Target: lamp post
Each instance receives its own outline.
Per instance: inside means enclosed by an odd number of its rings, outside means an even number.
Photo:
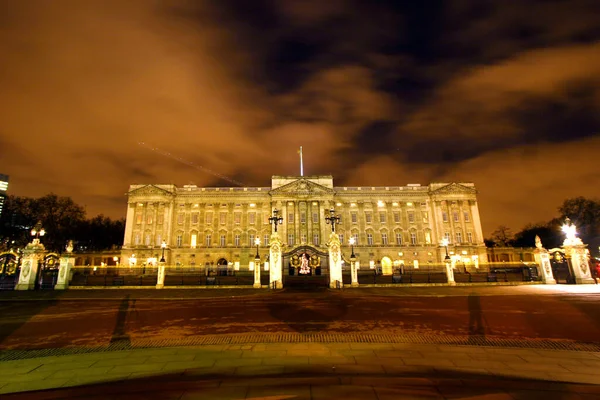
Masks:
[[[444,260],[447,264],[450,260],[450,258],[448,253],[448,249],[449,241],[446,237],[442,239],[441,244],[445,249],[445,256]]]
[[[564,223],[561,228],[566,237],[563,243],[563,248],[565,248],[565,257],[569,271],[570,278],[567,283],[576,283],[576,279],[574,269],[572,263],[571,256],[572,246],[576,244],[577,239],[576,235],[577,235],[576,225],[572,224],[570,219],[567,217]]]
[[[259,251],[260,239],[257,237],[254,242],[256,246],[256,253],[254,263],[255,264],[254,269],[254,283],[253,287],[255,288],[259,288],[261,287],[260,276],[260,264],[261,260],[260,258]]]
[[[329,211],[330,215],[329,216],[325,218],[326,222],[326,223],[331,224],[332,232],[333,233],[335,233],[335,225],[340,223],[340,217],[335,215],[335,211],[332,207]]]
[[[165,263],[166,262],[165,257],[165,250],[167,246],[167,245],[166,241],[163,240],[161,244],[162,251],[162,255],[160,261],[161,263]]]
[[[271,217],[269,217],[269,223],[273,225],[274,227],[274,231],[276,234],[277,230],[277,226],[283,224],[283,218],[277,214],[279,214],[279,210],[275,209],[273,211],[273,216]]]
[[[260,238],[256,237],[254,241],[254,243],[256,246],[256,252],[255,259],[261,260],[260,259],[259,250],[259,246],[261,243],[261,242]]]
[[[40,237],[44,236],[46,232],[45,233],[45,229],[42,226],[41,222],[38,222],[32,229],[30,233],[36,243],[39,243]]]
[[[351,286],[356,287],[358,286],[358,283],[356,267],[356,257],[354,251],[355,238],[350,236],[349,243],[351,246],[351,254],[350,258],[351,266]]]

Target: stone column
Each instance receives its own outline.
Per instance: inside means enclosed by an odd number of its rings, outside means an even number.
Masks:
[[[75,258],[70,253],[66,253],[68,254],[60,258],[59,269],[57,281],[54,288],[56,290],[63,290],[68,289],[71,270],[74,264]]]
[[[542,282],[546,284],[556,284],[556,281],[553,277],[549,253],[545,248],[541,247],[541,241],[539,246],[534,251],[534,258],[536,263],[539,267],[538,270],[541,276]],[[536,239],[536,246],[537,244],[537,237]]]
[[[577,244],[573,245],[563,245],[567,259],[570,265],[576,284],[594,284],[595,282],[591,275],[588,258],[589,256],[585,245],[581,244]]]
[[[270,283],[270,287],[273,288],[279,289],[283,288],[282,277],[282,243],[279,237],[278,233],[274,232],[271,236],[269,246],[270,244],[269,269]]]
[[[448,285],[453,286],[457,285],[456,284],[454,277],[454,270],[453,272],[454,267],[454,263],[446,262],[445,262]]]
[[[156,289],[160,289],[164,288],[165,270],[165,263],[161,262],[158,265],[158,271]]]
[[[342,274],[340,241],[338,236],[335,232],[331,232],[327,245],[329,249],[330,288],[337,288],[337,282],[339,282],[339,287],[342,288],[343,286]]]
[[[254,266],[254,282],[253,287],[256,288],[261,288],[260,271],[260,261],[257,263],[256,261],[252,261],[252,262]]]
[[[35,289],[36,280],[39,266],[39,261],[43,259],[45,252],[45,247],[38,241],[40,240],[36,238],[24,248],[21,263],[21,269],[18,282],[15,287],[15,290],[30,290]]]
[[[351,286],[354,287],[358,287],[359,285],[357,275],[356,259],[355,257],[351,257],[350,261],[351,263]]]

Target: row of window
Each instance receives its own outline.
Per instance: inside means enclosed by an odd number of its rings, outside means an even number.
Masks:
[[[190,237],[190,246],[196,248],[199,244],[198,234],[192,233]],[[409,234],[409,243],[412,245],[418,245],[417,233],[412,230]],[[388,233],[382,232],[380,235],[381,245],[390,245]],[[402,232],[395,232],[395,245],[404,245]],[[207,248],[213,246],[213,234],[206,234],[204,243]],[[455,232],[455,244],[463,244],[463,237],[462,232]],[[369,232],[366,236],[367,245],[371,246],[374,245],[374,234]],[[176,246],[180,248],[183,244],[183,233],[176,234]],[[226,234],[220,234],[218,243],[220,247],[226,247]],[[242,242],[240,234],[234,234],[234,247],[240,247]],[[255,240],[256,236],[252,233],[248,233],[248,246],[255,246]],[[320,234],[313,234],[312,240],[312,244],[316,246],[320,245]],[[295,234],[288,234],[288,246],[295,246]],[[147,233],[144,239],[144,243],[147,247],[152,245],[151,235]],[[358,232],[350,235],[354,240],[355,245],[360,245]],[[431,237],[430,232],[425,231],[425,244],[431,244]],[[472,232],[467,232],[466,243],[473,243],[473,239]],[[135,236],[134,245],[141,245],[141,237],[139,233]],[[262,243],[266,245],[269,241],[269,234],[265,234]],[[307,238],[306,234],[302,234],[300,243],[307,243]],[[450,232],[446,232],[445,237],[449,243],[452,243]],[[160,245],[162,241],[161,235],[157,235],[156,246]],[[345,238],[343,233],[339,234],[340,242],[344,243]]]

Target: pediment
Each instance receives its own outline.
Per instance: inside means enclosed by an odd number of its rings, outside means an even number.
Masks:
[[[132,196],[173,196],[173,193],[165,189],[159,187],[151,184],[140,187],[132,189],[127,193],[130,197]]]
[[[477,190],[471,187],[466,186],[458,183],[452,183],[432,191],[431,194],[444,194],[442,195],[451,194],[476,194]]]
[[[272,190],[270,193],[273,195],[280,194],[303,195],[328,194],[333,194],[334,190],[306,179],[300,179],[277,188]]]

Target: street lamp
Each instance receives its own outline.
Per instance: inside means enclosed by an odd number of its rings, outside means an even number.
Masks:
[[[167,246],[167,245],[166,241],[163,240],[161,244],[162,251],[162,255],[160,261],[161,263],[165,263],[165,259],[164,254],[165,256],[165,250]]]
[[[356,287],[358,286],[358,283],[356,267],[356,257],[354,253],[354,248],[355,240],[354,236],[349,238],[349,243],[351,246],[351,254],[350,258],[351,268],[351,286]]]
[[[354,250],[355,238],[350,236],[349,243],[351,246],[351,258],[355,258]]]
[[[31,233],[31,234],[36,240],[37,238],[39,242],[39,238],[45,235],[45,231],[43,227],[42,226],[41,222],[39,222],[32,228]]]
[[[274,209],[273,212],[273,216],[269,218],[269,223],[273,225],[274,227],[274,232],[277,232],[277,225],[282,225],[283,221],[283,218],[280,216],[278,216],[279,211],[276,209]]]
[[[261,242],[260,238],[256,237],[254,241],[254,243],[256,246],[256,254],[255,259],[259,259],[260,260],[259,250],[259,246],[261,243]]]
[[[326,222],[326,223],[331,224],[332,232],[333,233],[335,233],[335,225],[340,223],[340,217],[335,215],[335,211],[332,207],[329,212],[330,214],[331,215],[325,218]]]
[[[449,241],[447,237],[446,237],[442,239],[441,244],[445,249],[446,254],[445,257],[445,262],[449,262],[450,260],[449,254],[448,253],[448,249]]]
[[[575,241],[577,233],[576,226],[570,222],[572,221],[568,218],[568,217],[565,220],[565,222],[562,226],[562,230],[565,234],[568,241]]]

